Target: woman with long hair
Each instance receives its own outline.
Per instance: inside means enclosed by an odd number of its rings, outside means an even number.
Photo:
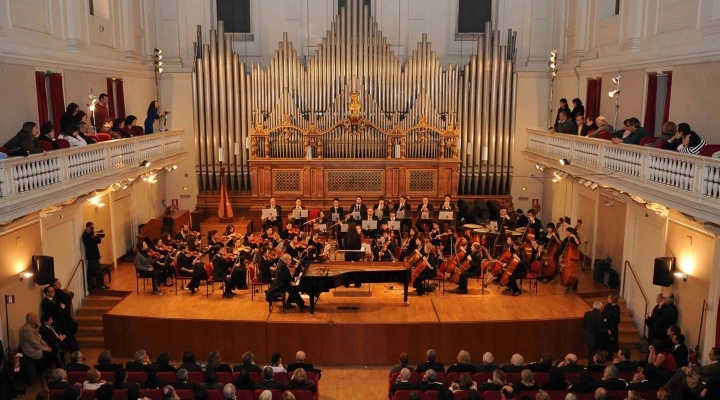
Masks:
[[[356,250],[362,250],[362,241],[356,225],[354,224],[349,224],[348,231],[343,239],[344,241],[344,250],[354,250],[356,251],[350,251],[345,253],[345,261],[359,261],[361,257],[361,253]]]
[[[38,137],[40,134],[40,130],[35,122],[25,122],[23,125],[21,130],[10,140],[3,146],[11,151],[11,156],[26,156],[30,154],[39,153],[43,152],[43,151],[38,142]]]
[[[151,278],[152,282],[153,292],[154,295],[164,295],[159,289],[160,282],[164,282],[166,278],[165,274],[162,270],[155,267],[155,262],[159,260],[151,256],[149,252],[148,244],[144,241],[139,241],[136,247],[137,253],[135,263],[137,273],[142,277]]]
[[[156,100],[152,100],[149,105],[146,118],[144,122],[145,129],[145,133],[148,134],[154,133],[156,130],[154,126],[155,121],[160,119],[160,118],[169,112],[165,109],[159,112],[159,102]]]
[[[70,125],[75,123],[75,116],[79,111],[79,105],[75,103],[71,103],[67,105],[66,110],[61,117],[60,122],[60,130],[65,131]]]
[[[576,116],[585,114],[585,110],[583,105],[581,99],[577,98],[572,99],[573,108],[569,116],[569,118],[573,121],[574,121]]]
[[[124,121],[124,128],[122,128],[124,133],[124,137],[140,136],[144,135],[143,128],[138,126],[137,125],[137,117],[133,115],[128,115]]]
[[[60,135],[60,139],[67,140],[71,147],[75,147],[86,146],[87,142],[80,136],[79,132],[79,128],[76,124],[72,124],[67,127],[67,129]]]
[[[111,126],[110,130],[110,134],[114,139],[118,139],[130,137],[132,136],[128,135],[124,129],[125,123],[123,118],[117,118],[113,120],[112,128]]]
[[[620,323],[621,313],[620,306],[618,305],[619,295],[615,293],[608,295],[608,302],[604,307],[601,313],[604,319],[606,329],[608,330],[608,335],[605,339],[603,348],[611,354],[617,353],[618,349],[619,323]]]

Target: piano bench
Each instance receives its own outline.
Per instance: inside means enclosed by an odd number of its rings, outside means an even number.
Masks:
[[[281,309],[283,313],[285,311],[286,297],[286,293],[284,292],[277,293],[270,295],[267,294],[267,291],[265,291],[266,299],[268,303],[269,307],[269,313],[272,313],[273,305],[273,304],[277,302],[281,302]]]

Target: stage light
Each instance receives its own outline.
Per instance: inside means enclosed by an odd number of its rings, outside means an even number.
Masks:
[[[617,76],[613,78],[612,77],[612,81],[614,84],[618,84],[621,79],[621,76],[619,75]]]
[[[610,98],[614,98],[615,96],[620,94],[620,90],[617,89],[609,92],[608,91],[608,95]]]
[[[582,178],[578,180],[578,183],[581,185],[585,184],[586,180]]]
[[[163,72],[163,69],[161,68],[156,68],[156,72],[161,73]]]
[[[592,183],[590,187],[592,187],[590,188],[594,190],[598,187],[598,183]]]
[[[536,166],[535,166],[537,170],[544,171],[545,167],[544,165],[536,163]]]
[[[684,282],[686,282],[688,277],[688,274],[683,272],[677,271],[679,272],[675,272],[674,275],[676,277],[683,279]]]
[[[160,49],[155,48],[154,51],[155,55],[160,55],[162,54],[162,50]]]
[[[25,279],[27,279],[33,276],[33,273],[28,271],[24,271],[19,274],[19,278],[22,282]]]
[[[561,165],[570,165],[570,161],[568,159],[564,158],[559,160]]]
[[[148,160],[144,160],[138,165],[141,167],[149,167],[151,164]]]
[[[589,181],[584,182],[584,186],[586,187],[590,187],[593,183],[594,182],[587,180]]]

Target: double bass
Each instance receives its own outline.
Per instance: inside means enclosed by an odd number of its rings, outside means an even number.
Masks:
[[[558,265],[556,259],[559,245],[555,239],[549,241],[549,242],[544,249],[541,255],[541,264],[543,265],[541,277],[553,279],[556,275],[558,270]],[[556,235],[558,231],[563,225],[565,221],[561,218],[557,223],[553,233]]]
[[[559,259],[560,267],[562,271],[561,280],[562,285],[569,289],[577,284],[578,278],[579,250],[578,245],[571,240],[568,240],[564,250]],[[575,235],[582,224],[582,220],[579,219],[577,225],[573,228],[573,232]]]

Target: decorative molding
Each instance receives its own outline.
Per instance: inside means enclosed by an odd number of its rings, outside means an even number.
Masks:
[[[621,51],[625,51],[638,52],[641,50],[641,39],[639,38],[631,38],[623,41],[620,48]]]
[[[720,33],[720,21],[714,21],[707,24],[702,28],[701,33],[703,36],[714,35]],[[0,34],[2,33],[2,29],[0,27]]]
[[[83,40],[78,38],[74,38],[72,39],[68,39],[67,42],[68,47],[68,51],[75,52],[83,51],[83,52],[88,50],[88,46],[86,42]]]
[[[162,0],[162,20],[167,21],[178,21],[178,11],[177,0]]]
[[[129,50],[124,52],[124,55],[125,61],[134,62],[139,62],[141,59],[140,55],[135,51],[133,50]]]
[[[531,16],[532,20],[543,20],[547,19],[547,1],[537,0],[531,1]]]

